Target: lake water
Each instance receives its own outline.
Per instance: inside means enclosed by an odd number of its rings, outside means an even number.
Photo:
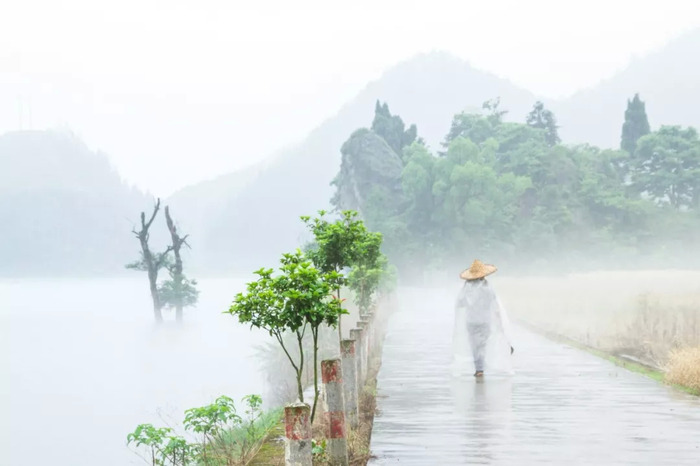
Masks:
[[[3,369],[0,375],[0,395],[2,402],[0,434],[0,464],[13,466],[34,465],[110,465],[145,464],[126,445],[126,436],[137,424],[147,422],[178,427],[185,409],[207,404],[223,393],[238,400],[248,393],[265,393],[264,379],[253,356],[256,345],[270,340],[267,334],[239,324],[234,317],[222,313],[245,284],[241,279],[216,279],[200,281],[200,303],[197,308],[186,310],[184,326],[171,321],[159,326],[154,322],[145,275],[132,278],[111,279],[38,281],[32,280],[0,281],[0,360]],[[167,311],[164,318],[173,320],[174,316]]]

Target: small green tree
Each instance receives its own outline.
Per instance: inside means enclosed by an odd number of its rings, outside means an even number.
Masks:
[[[168,464],[174,465],[186,465],[195,463],[198,452],[196,445],[190,445],[184,438],[174,435],[171,428],[157,428],[150,424],[141,424],[131,433],[127,437],[127,445],[135,444],[136,447],[145,446],[148,450],[151,457],[151,464],[154,466],[160,466]]]
[[[362,314],[367,313],[373,304],[372,298],[379,287],[388,264],[386,258],[381,252],[382,237],[381,233],[368,232],[356,245],[356,253],[355,262],[348,276],[348,285],[355,293],[355,301],[358,305]]]
[[[160,296],[160,300],[163,307],[170,308],[174,308],[181,311],[175,315],[178,321],[182,321],[182,308],[196,305],[199,295],[199,291],[196,287],[197,281],[193,279],[188,279],[183,273],[177,280],[170,266],[168,268],[170,279],[162,281],[158,288]]]
[[[186,466],[192,464],[197,464],[197,459],[201,454],[201,450],[199,444],[189,444],[185,438],[178,436],[170,436],[162,451],[163,458],[168,458],[173,466],[179,465]]]
[[[637,141],[642,137],[650,133],[650,127],[645,108],[645,103],[639,97],[638,92],[632,100],[627,100],[627,107],[625,113],[625,120],[622,128],[621,143],[620,147],[630,154],[634,154],[637,146]]]
[[[169,428],[157,428],[150,424],[140,424],[133,432],[128,434],[127,439],[127,446],[134,442],[136,446],[146,446],[150,451],[152,464],[155,465],[159,464],[160,458],[162,453],[163,445],[167,437],[173,430]]]
[[[256,442],[263,434],[263,426],[258,425],[263,415],[262,406],[262,397],[258,395],[252,394],[244,397],[243,401],[246,405],[246,418],[244,423],[245,433],[240,443],[241,455],[242,458],[247,458],[250,454],[254,447]]]
[[[549,110],[544,108],[544,104],[538,100],[534,106],[532,111],[527,115],[526,122],[528,126],[544,130],[545,134],[545,140],[550,147],[560,143],[561,141],[558,134],[558,128],[554,114]]]
[[[241,323],[249,323],[254,327],[263,329],[276,339],[284,351],[296,374],[297,394],[300,401],[304,401],[302,379],[304,368],[304,355],[303,342],[306,331],[310,330],[313,342],[314,388],[314,401],[312,411],[313,420],[319,395],[318,382],[318,337],[320,325],[337,326],[341,315],[345,312],[340,305],[340,299],[331,296],[332,291],[339,288],[343,280],[342,275],[335,271],[323,272],[314,267],[311,260],[307,259],[301,251],[290,254],[284,254],[281,260],[280,274],[273,277],[273,269],[260,269],[254,273],[260,277],[247,285],[246,292],[238,294],[228,312],[232,315],[236,315]],[[284,332],[291,332],[295,335],[298,349],[298,358],[293,357],[284,341]]]
[[[242,401],[246,406],[245,417],[238,415],[234,401],[230,397],[221,396],[209,405],[185,410],[184,428],[199,437],[200,442],[189,443],[185,438],[173,434],[172,428],[157,428],[150,424],[141,424],[127,436],[127,445],[134,444],[138,447],[146,448],[150,458],[143,458],[155,466],[221,465],[247,464],[256,447],[264,438],[269,429],[279,422],[279,411],[272,411],[266,414],[262,410],[262,398],[258,395],[253,394],[243,397]]]
[[[201,435],[203,439],[202,446],[202,458],[205,464],[207,464],[207,443],[211,444],[219,435],[225,429],[229,429],[241,426],[243,422],[242,418],[237,414],[234,401],[229,397],[223,395],[216,399],[214,403],[202,407],[192,408],[185,411],[184,428]]]
[[[500,97],[486,101],[482,105],[482,109],[487,112],[487,118],[494,126],[502,123],[504,116],[509,112],[506,110],[500,110]]]
[[[696,209],[700,208],[700,136],[695,128],[683,128],[679,126],[662,126],[659,130],[639,139],[632,161],[632,183],[638,192],[647,194],[657,202],[669,204],[676,209],[687,208]]]
[[[411,144],[417,139],[417,126],[411,125],[407,130],[403,121],[398,115],[392,115],[388,107],[387,103],[382,104],[377,100],[375,107],[375,115],[372,123],[371,130],[383,138],[396,154],[401,154],[403,147]]]
[[[315,242],[306,252],[307,256],[312,260],[315,267],[325,273],[334,272],[339,274],[345,269],[353,265],[357,257],[357,245],[367,236],[367,230],[362,220],[358,220],[358,212],[348,210],[341,212],[341,218],[334,222],[329,222],[325,217],[326,211],[319,211],[319,217],[312,219],[308,216],[300,217],[314,235]],[[336,297],[340,299],[341,286],[346,282],[342,278],[337,281],[336,292]],[[340,318],[338,324],[339,339],[343,339]]]

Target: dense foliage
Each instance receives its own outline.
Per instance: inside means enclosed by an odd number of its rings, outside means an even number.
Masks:
[[[660,204],[667,204],[676,209],[692,209],[697,211],[700,206],[700,141],[697,130],[693,128],[684,129],[676,126],[662,126],[658,131],[642,137],[636,142],[636,149],[630,165],[633,185],[638,193],[647,195]]]
[[[621,143],[620,148],[631,154],[634,154],[638,140],[642,137],[650,133],[650,127],[646,112],[645,103],[640,98],[638,94],[635,94],[634,98],[627,101],[627,108],[625,112],[625,120],[622,128]]]
[[[476,256],[533,268],[547,261],[574,268],[589,265],[620,265],[620,260],[667,254],[670,248],[692,240],[698,223],[698,201],[700,197],[700,142],[694,128],[666,127],[637,139],[633,156],[623,150],[604,150],[588,145],[571,146],[559,144],[555,116],[538,101],[524,124],[505,122],[497,100],[484,104],[485,114],[462,113],[455,116],[443,146],[445,150],[436,156],[418,139],[398,151],[375,130],[357,129],[343,146],[341,168],[333,183],[337,189],[332,201],[337,209],[357,209],[370,228],[384,234],[386,252],[402,272],[463,263]],[[385,120],[386,105],[376,105]]]
[[[533,109],[528,115],[525,122],[530,126],[536,128],[541,129],[545,131],[545,139],[548,145],[553,146],[560,143],[561,140],[558,134],[558,128],[554,114],[549,110],[545,109],[543,103],[538,101],[535,105]]]
[[[335,271],[326,272],[318,271],[299,249],[295,253],[283,255],[278,275],[273,276],[273,269],[261,269],[255,272],[258,277],[257,281],[249,282],[245,293],[239,293],[228,311],[231,315],[236,316],[241,323],[248,323],[253,327],[263,329],[276,339],[294,370],[297,383],[297,394],[299,401],[304,401],[302,381],[305,365],[304,337],[309,330],[313,341],[314,399],[312,411],[312,419],[315,414],[319,393],[317,372],[318,366],[318,337],[321,326],[336,326],[343,312],[339,299],[330,295],[338,286],[343,277]],[[294,334],[297,348],[296,355],[284,339],[287,332]]]
[[[238,413],[234,402],[230,397],[220,396],[211,404],[186,410],[183,423],[184,429],[195,437],[193,442],[178,434],[171,427],[155,427],[151,424],[140,424],[127,437],[127,445],[133,445],[138,448],[137,452],[149,464],[156,466],[172,466],[205,465],[211,466],[247,464],[255,450],[270,429],[279,421],[280,415],[279,411],[264,413],[262,409],[262,398],[258,395],[249,395],[242,398],[246,408],[243,415]]]
[[[328,272],[333,271],[340,272],[348,269],[347,277],[338,282],[336,297],[340,297],[340,284],[347,284],[355,294],[355,300],[363,313],[367,312],[372,303],[373,296],[383,279],[387,276],[388,262],[381,251],[383,238],[381,233],[369,231],[362,220],[358,219],[358,212],[347,210],[340,213],[340,218],[335,221],[327,220],[325,211],[320,211],[317,219],[305,216],[302,219],[314,236],[314,242],[307,247],[306,254],[320,270]],[[403,124],[401,123],[399,132],[403,132]],[[376,107],[383,112],[385,107]],[[339,335],[342,335],[339,320]]]
[[[348,286],[354,291],[355,302],[359,307],[361,316],[367,314],[372,306],[374,297],[381,285],[391,278],[388,261],[386,257],[381,251],[383,239],[381,233],[373,232],[367,232],[355,245],[355,260],[348,275]]]
[[[258,279],[248,284],[246,292],[238,295],[228,312],[238,317],[239,321],[267,331],[277,340],[277,345],[268,345],[259,351],[264,364],[271,369],[269,375],[275,382],[271,384],[280,390],[274,394],[278,402],[287,402],[294,393],[300,401],[304,401],[304,385],[314,384],[314,402],[310,417],[314,421],[319,393],[318,382],[319,355],[323,354],[327,357],[336,357],[339,349],[341,315],[349,313],[342,308],[341,287],[348,284],[362,313],[367,313],[380,289],[388,289],[392,284],[393,272],[381,250],[383,238],[380,233],[369,231],[355,211],[342,211],[337,218],[331,218],[322,210],[317,217],[303,216],[302,220],[314,238],[302,251],[283,255],[279,274],[274,277],[271,269],[257,270]],[[338,327],[338,336],[334,337],[329,330]],[[312,364],[308,363],[309,355],[314,355]],[[290,380],[295,380],[295,387],[291,387]]]

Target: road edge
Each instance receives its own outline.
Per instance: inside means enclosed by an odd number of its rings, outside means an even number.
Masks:
[[[630,356],[622,354],[618,354],[596,348],[561,334],[543,329],[521,318],[517,318],[513,321],[518,325],[528,330],[538,334],[552,341],[567,345],[606,360],[626,370],[640,374],[657,382],[684,393],[700,397],[700,391],[693,388],[667,382],[665,378],[665,371],[661,368],[654,365]]]

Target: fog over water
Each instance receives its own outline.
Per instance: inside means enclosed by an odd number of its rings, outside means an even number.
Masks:
[[[197,308],[186,311],[184,326],[169,322],[159,327],[153,321],[146,281],[139,275],[131,279],[71,280],[29,280],[0,282],[0,324],[3,340],[0,357],[4,368],[0,376],[3,419],[0,434],[0,464],[14,466],[48,464],[77,465],[109,465],[144,464],[126,446],[126,435],[142,422],[179,427],[185,409],[206,404],[223,393],[237,400],[249,393],[264,393],[263,379],[253,356],[256,345],[268,338],[264,333],[253,331],[222,311],[226,310],[235,293],[241,290],[243,280],[229,279],[205,280],[201,282],[201,301]]]
[[[592,450],[596,465],[629,454],[640,463],[700,464],[700,400],[632,373],[569,346],[582,345],[659,369],[651,375],[700,394],[700,0],[562,2],[554,0],[325,2],[318,0],[240,2],[161,0],[6,0],[0,9],[0,466],[145,464],[125,443],[140,423],[172,428],[196,448],[210,444],[183,432],[184,410],[207,405],[223,394],[234,399],[242,415],[241,397],[259,393],[270,424],[269,408],[292,401],[314,373],[313,353],[289,330],[299,324],[265,320],[290,333],[278,340],[224,313],[257,271],[293,261],[286,253],[302,248],[319,269],[338,269],[348,278],[341,332],[324,325],[318,332],[304,329],[306,341],[320,342],[317,362],[338,356],[337,332],[346,337],[372,299],[391,317],[377,390],[385,436],[371,435],[370,453],[447,452],[463,447],[459,461],[483,461],[488,450],[507,464],[524,464],[522,452],[559,464]],[[466,316],[454,317],[459,272],[477,258],[500,269],[492,283],[514,322],[516,345],[499,345],[510,376],[475,385],[472,350],[453,336],[468,331]],[[354,211],[371,234],[299,220],[320,213],[333,222],[341,211]],[[308,298],[298,280],[289,279],[262,297]],[[447,363],[458,344],[465,361],[463,380],[449,380]],[[307,381],[296,377],[289,360],[299,347]],[[527,329],[545,331],[569,343],[548,342]],[[439,421],[433,441],[423,427]],[[287,336],[295,348],[282,351]]]

